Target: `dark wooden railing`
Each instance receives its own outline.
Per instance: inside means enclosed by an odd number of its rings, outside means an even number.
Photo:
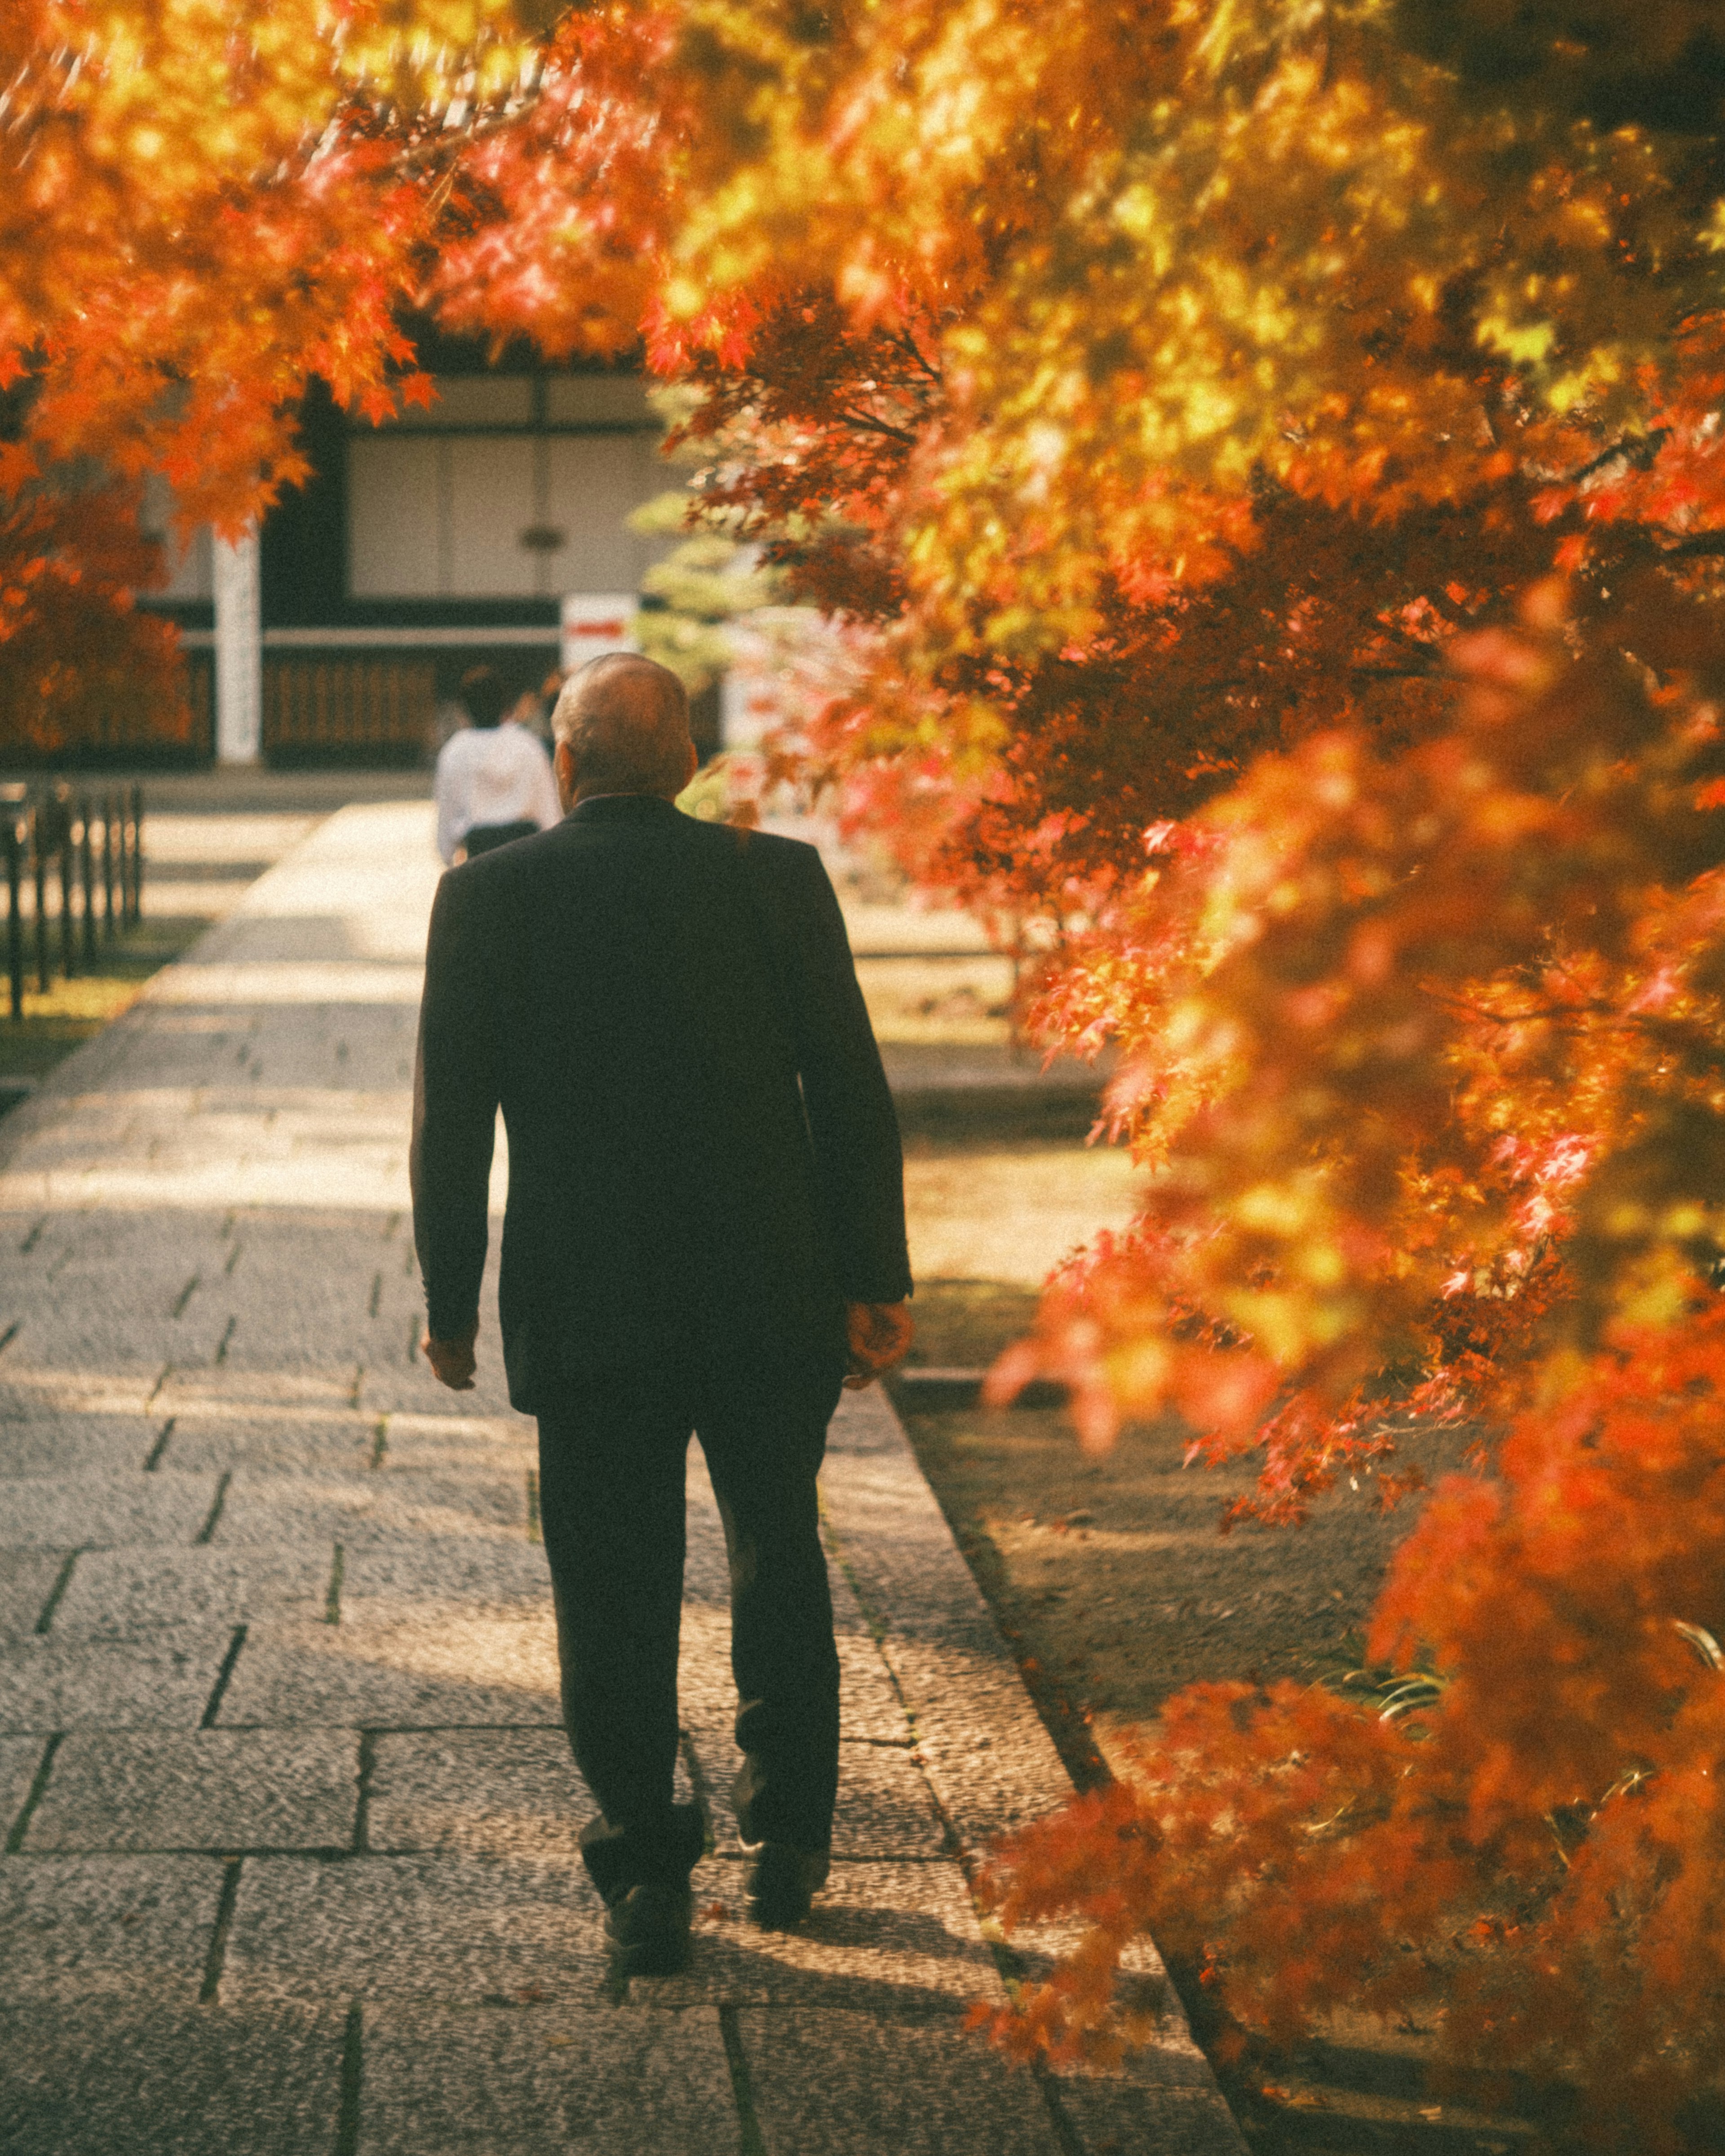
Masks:
[[[369,752],[391,760],[419,761],[429,752],[436,706],[436,670],[434,663],[396,658],[317,657],[269,657],[264,665],[262,739],[265,758],[309,761]]]
[[[61,783],[37,788],[18,783],[0,788],[0,839],[7,891],[6,941],[11,1017],[23,1017],[26,972],[33,971],[39,993],[49,993],[54,960],[65,979],[97,967],[101,946],[141,919],[144,874],[142,792],[136,783],[93,795]],[[27,915],[23,900],[28,884],[32,901]]]

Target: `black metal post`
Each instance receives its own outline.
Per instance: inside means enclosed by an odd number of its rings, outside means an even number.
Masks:
[[[115,896],[116,867],[114,837],[114,799],[111,793],[103,796],[102,805],[101,875],[104,906],[103,928],[104,940],[111,942],[116,935]]]
[[[72,809],[69,790],[63,786],[55,790],[55,835],[59,849],[60,895],[60,934],[62,968],[64,979],[72,979],[74,971],[74,941],[73,893],[74,868],[72,845]]]
[[[132,850],[131,855],[132,878],[132,902],[131,918],[135,926],[141,921],[144,864],[143,844],[143,797],[141,785],[134,783],[131,789]]]
[[[23,1016],[24,983],[23,944],[21,897],[19,826],[14,812],[8,812],[4,829],[4,841],[8,893],[8,947],[11,1018],[20,1021]]]
[[[130,927],[130,881],[128,817],[126,790],[122,788],[113,796],[116,819],[114,839],[116,919],[118,927],[122,931]]]
[[[35,960],[39,993],[45,996],[49,991],[49,932],[47,914],[47,891],[48,820],[46,807],[39,799],[33,808],[30,819],[30,838],[33,879]]]
[[[91,809],[88,796],[80,798],[79,807],[80,845],[80,865],[82,901],[82,954],[85,968],[94,970],[97,957],[95,904],[95,870],[91,831]]]
[[[131,856],[136,840],[128,789],[121,788],[116,798],[118,810],[117,842],[117,863],[121,927],[129,930],[133,922]]]

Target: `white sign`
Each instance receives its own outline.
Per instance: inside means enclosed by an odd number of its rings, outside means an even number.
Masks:
[[[572,593],[562,598],[561,613],[561,665],[567,675],[597,658],[618,652],[634,652],[639,648],[632,629],[639,603],[634,593]]]

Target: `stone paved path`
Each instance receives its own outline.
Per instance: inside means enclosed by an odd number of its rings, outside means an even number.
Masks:
[[[0,2135],[7,2156],[589,2151],[605,2156],[897,2156],[1239,2150],[1238,2135],[1182,2025],[1125,2077],[1054,2083],[1004,2068],[960,2024],[1012,1971],[978,1928],[961,1859],[997,1830],[1055,1802],[1065,1780],[891,1412],[877,1392],[846,1403],[825,1476],[845,1670],[845,1774],[833,1882],[802,1934],[761,1935],[742,1922],[740,1854],[721,1795],[732,1768],[722,1543],[695,1452],[683,1688],[687,1787],[710,1803],[714,1850],[696,1876],[700,1929],[688,1974],[607,1990],[598,1906],[574,1851],[588,1804],[557,1725],[554,1656],[528,1424],[507,1409],[489,1317],[478,1393],[441,1392],[413,1350],[421,1310],[406,1214],[408,1089],[424,922],[435,875],[425,805],[349,807],[319,825],[121,1022],[73,1059],[0,1140]]]

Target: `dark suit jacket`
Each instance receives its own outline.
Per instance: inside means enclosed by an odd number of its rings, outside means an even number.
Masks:
[[[583,803],[554,829],[480,856],[444,876],[432,915],[421,1020],[411,1162],[416,1240],[434,1337],[459,1337],[475,1317],[487,1240],[487,1191],[496,1106],[502,1105],[511,1158],[499,1305],[511,1401],[527,1414],[553,1409],[560,1386],[582,1374],[693,1354],[705,1368],[769,1380],[843,1359],[843,1302],[894,1300],[910,1293],[898,1127],[832,887],[812,846],[687,819],[664,799],[625,795]]]

